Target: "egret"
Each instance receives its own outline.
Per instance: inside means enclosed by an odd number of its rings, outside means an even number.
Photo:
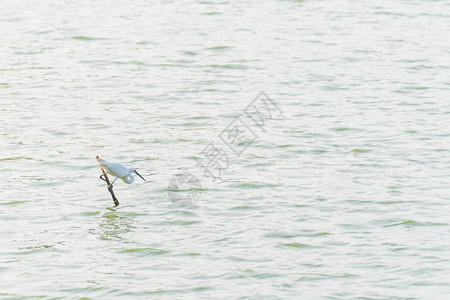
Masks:
[[[124,165],[119,163],[106,161],[99,157],[97,157],[97,161],[102,169],[107,173],[115,177],[111,184],[108,186],[108,190],[111,190],[113,185],[117,179],[121,178],[120,179],[127,184],[131,184],[134,180],[134,176],[131,174],[133,173],[137,175],[145,181],[146,181],[133,167],[129,168],[125,167]],[[107,181],[102,177],[105,175],[101,175],[100,178],[105,181]]]

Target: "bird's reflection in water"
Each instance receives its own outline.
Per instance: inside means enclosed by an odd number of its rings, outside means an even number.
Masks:
[[[118,212],[111,208],[109,208],[110,211],[105,212],[103,215],[102,220],[99,225],[99,234],[100,234],[99,238],[102,240],[123,240],[122,235],[127,233],[131,231],[135,227],[131,225],[133,221],[133,216],[123,212]]]

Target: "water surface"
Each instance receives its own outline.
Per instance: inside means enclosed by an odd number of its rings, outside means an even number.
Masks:
[[[450,124],[448,43],[449,5],[447,1],[242,1],[18,1],[3,2],[0,14],[0,167],[0,232],[0,297],[7,299],[112,299],[447,299],[449,293],[449,150]],[[239,157],[223,144],[218,136],[262,90],[276,102],[284,115],[267,121],[264,129],[249,124],[257,136]],[[95,161],[95,155],[136,167],[147,180],[126,185],[119,181],[114,190],[122,205],[114,208]],[[192,206],[177,205],[168,198],[167,187],[174,175],[188,170],[202,182],[201,198]],[[219,181],[205,176],[196,161],[211,142],[224,146],[230,162]]]

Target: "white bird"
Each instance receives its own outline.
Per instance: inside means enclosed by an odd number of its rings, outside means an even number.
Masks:
[[[134,180],[134,176],[131,174],[134,173],[140,177],[145,181],[146,181],[136,170],[134,167],[128,168],[123,165],[119,163],[106,161],[99,157],[97,157],[97,161],[102,169],[107,173],[115,177],[115,178],[109,186],[108,189],[111,189],[116,180],[120,178],[121,180],[127,184],[131,184]],[[107,181],[102,176],[101,174],[100,178],[105,181]]]

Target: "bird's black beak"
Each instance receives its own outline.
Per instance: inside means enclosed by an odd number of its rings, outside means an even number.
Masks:
[[[134,171],[142,180],[146,181],[136,170]]]

